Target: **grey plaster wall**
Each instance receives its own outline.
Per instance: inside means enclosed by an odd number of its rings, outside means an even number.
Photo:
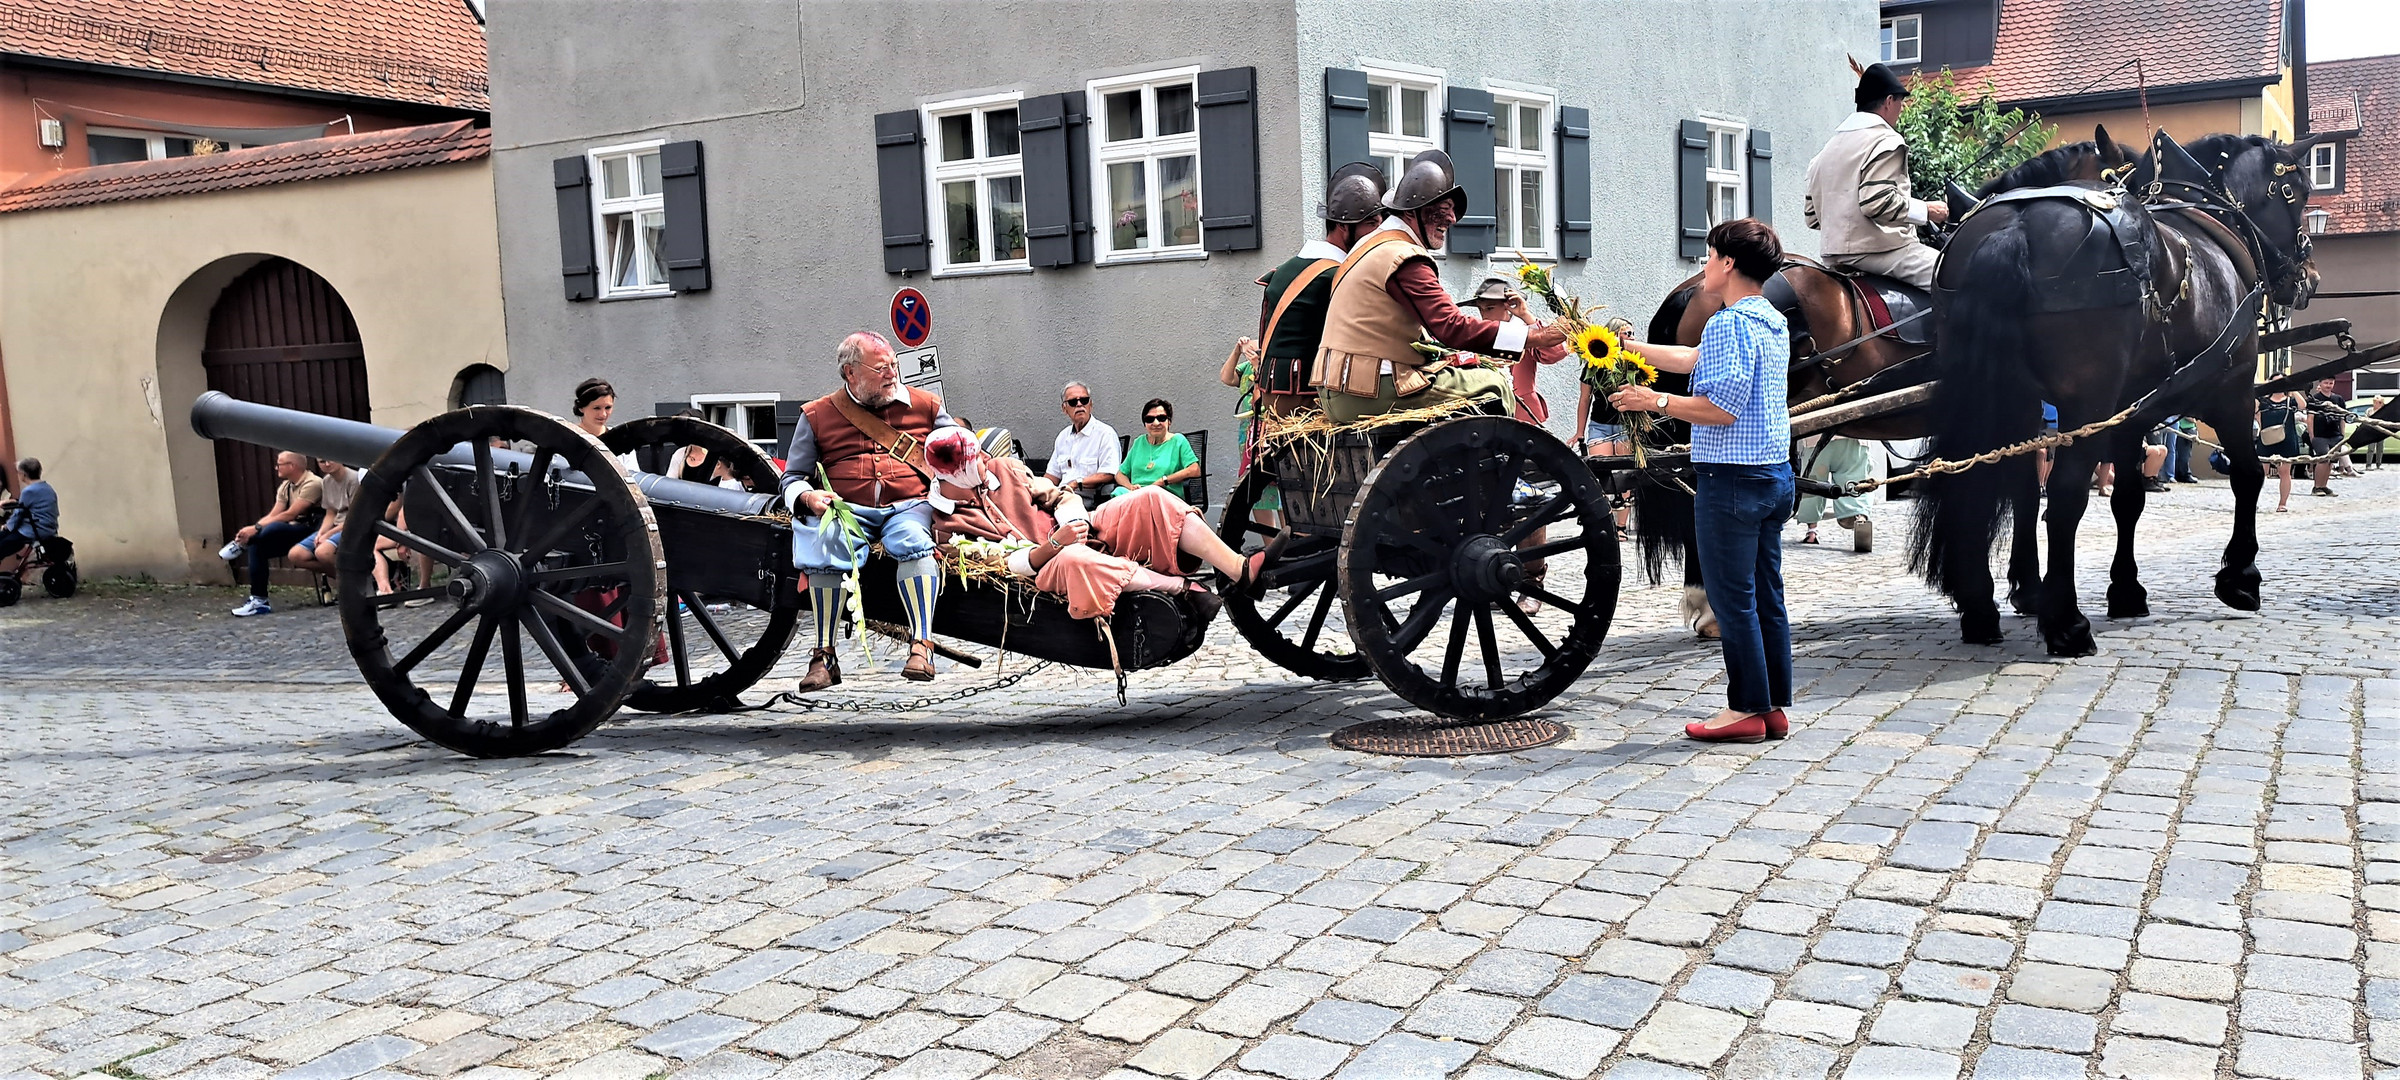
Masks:
[[[1774,136],[1774,222],[1788,249],[1813,255],[1817,237],[1802,224],[1801,198],[1807,162],[1850,111],[1854,82],[1844,53],[1866,62],[1879,55],[1877,0],[1562,0],[1548,4],[1486,0],[1424,6],[1424,21],[1399,25],[1389,0],[1301,0],[1298,12],[1301,140],[1309,163],[1323,162],[1322,69],[1358,67],[1368,59],[1441,69],[1448,84],[1484,88],[1488,79],[1555,88],[1560,105],[1589,108],[1592,122],[1594,259],[1561,265],[1563,289],[1644,326],[1669,289],[1699,266],[1676,256],[1676,134],[1679,121],[1711,115],[1742,120]],[[1579,387],[1568,363],[1544,369],[1538,386],[1553,406],[1553,429],[1567,435]],[[1443,260],[1443,280],[1460,296],[1488,273],[1516,265],[1513,258]],[[1304,211],[1296,202],[1288,207],[1296,222]]]
[[[1156,68],[1256,66],[1262,89],[1296,84],[1293,9],[1233,0],[1156,2],[672,0],[514,0],[493,6],[490,29],[495,153],[514,401],[563,413],[574,381],[593,373],[613,379],[632,413],[690,394],[770,390],[805,399],[833,387],[832,349],[848,330],[883,328],[893,289],[908,283],[929,295],[950,406],[980,424],[1007,423],[1043,454],[1059,425],[1057,386],[1072,376],[1094,383],[1101,417],[1125,433],[1139,430],[1138,405],[1154,394],[1177,402],[1180,429],[1210,428],[1215,497],[1229,489],[1233,468],[1232,395],[1215,377],[1231,339],[1255,329],[1258,277],[1302,242],[1297,215],[1271,216],[1262,251],[1143,266],[1079,267],[986,277],[901,279],[882,270],[872,115],[931,102],[1014,88],[1030,95],[1082,89],[1087,79]],[[664,298],[572,303],[562,297],[551,160],[594,146],[656,137],[705,143],[714,289]],[[1262,189],[1275,207],[1288,204],[1304,177],[1296,110],[1269,94],[1260,111]]]

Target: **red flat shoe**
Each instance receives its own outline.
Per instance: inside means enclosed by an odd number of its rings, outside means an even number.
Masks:
[[[1754,714],[1721,727],[1711,728],[1704,722],[1693,722],[1686,725],[1685,730],[1688,737],[1699,741],[1756,743],[1765,741],[1768,736],[1766,721],[1762,715]]]
[[[1778,708],[1759,716],[1764,723],[1766,737],[1770,739],[1781,739],[1788,736],[1790,726],[1785,710]]]

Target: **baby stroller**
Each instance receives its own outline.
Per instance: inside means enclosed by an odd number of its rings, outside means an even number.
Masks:
[[[0,561],[0,607],[12,606],[20,599],[23,580],[38,574],[44,590],[53,598],[70,598],[79,587],[79,574],[74,558],[72,542],[63,536],[54,536],[38,540],[9,559]]]

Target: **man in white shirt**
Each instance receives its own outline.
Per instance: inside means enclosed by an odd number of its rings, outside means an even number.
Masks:
[[[1857,111],[1845,121],[1808,168],[1804,208],[1807,225],[1822,232],[1823,259],[1832,266],[1888,276],[1921,289],[1930,289],[1939,252],[1917,241],[1916,225],[1947,222],[1948,205],[1912,197],[1905,140],[1893,127],[1911,92],[1887,67],[1879,63],[1866,68],[1853,95]]]
[[[1062,409],[1070,424],[1059,432],[1045,473],[1050,480],[1084,498],[1088,507],[1107,497],[1114,488],[1114,475],[1121,464],[1122,450],[1118,434],[1108,425],[1093,418],[1091,394],[1086,384],[1071,381],[1062,390]]]

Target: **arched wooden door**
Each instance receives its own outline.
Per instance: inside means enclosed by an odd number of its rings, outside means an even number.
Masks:
[[[245,401],[361,421],[370,419],[367,374],[358,330],[346,303],[327,281],[301,265],[282,258],[269,258],[228,284],[211,311],[202,356],[208,387]],[[222,532],[227,537],[270,511],[278,482],[274,475],[275,450],[232,440],[215,440]]]

